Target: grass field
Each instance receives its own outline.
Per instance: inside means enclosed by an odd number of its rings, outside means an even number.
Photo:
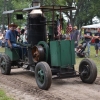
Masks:
[[[99,77],[100,75],[100,50],[98,56],[99,57],[95,57],[95,50],[94,46],[91,46],[90,51],[90,58],[88,59],[92,59],[95,63],[97,67],[98,75]],[[77,71],[78,69],[79,63],[80,63],[82,59],[85,59],[83,58],[76,57],[76,63],[75,67]]]
[[[5,52],[5,48],[0,48],[0,53]]]

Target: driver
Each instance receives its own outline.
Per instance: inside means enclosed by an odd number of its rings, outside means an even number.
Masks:
[[[16,44],[17,42],[17,40],[18,32],[15,30],[17,27],[18,26],[13,23],[12,22],[9,26],[8,24],[9,29],[6,33],[5,38],[6,42],[6,46],[11,48],[11,49],[15,47],[19,47],[21,46]]]
[[[21,60],[22,58],[22,51],[21,46],[17,44],[17,39],[18,33],[15,29],[17,28],[17,25],[16,25],[12,23],[9,25],[8,24],[9,29],[6,33],[5,38],[6,42],[6,46],[10,48],[12,52],[13,48],[19,48],[19,56]]]

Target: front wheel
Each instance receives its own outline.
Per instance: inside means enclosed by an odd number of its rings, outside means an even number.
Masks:
[[[43,89],[44,90],[48,90],[50,88],[52,80],[52,75],[50,67],[46,62],[41,62],[37,63],[37,64],[35,68],[35,76],[36,82],[39,88]]]
[[[79,69],[80,77],[83,82],[86,83],[92,84],[95,80],[97,76],[97,68],[94,62],[91,60],[87,58],[88,59],[84,59],[80,62]]]

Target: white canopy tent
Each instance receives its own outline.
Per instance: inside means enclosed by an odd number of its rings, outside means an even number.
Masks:
[[[85,28],[83,29],[88,28],[100,28],[100,23],[98,24],[96,24],[83,26],[80,28]]]

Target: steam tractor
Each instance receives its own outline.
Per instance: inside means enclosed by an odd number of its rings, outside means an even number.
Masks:
[[[54,6],[39,6],[29,8],[25,8],[21,11],[27,12],[28,14],[27,22],[28,32],[28,36],[27,34],[28,40],[28,44],[22,44],[20,43],[21,48],[26,48],[27,50],[27,55],[22,54],[24,55],[23,56],[21,60],[19,60],[19,52],[18,48],[14,48],[13,50],[9,50],[11,49],[7,47],[4,48],[5,52],[1,54],[0,63],[1,73],[7,75],[9,75],[11,71],[12,66],[16,66],[25,68],[26,69],[35,73],[35,76],[36,82],[39,88],[46,90],[48,90],[50,87],[52,82],[52,78],[58,79],[58,78],[62,79],[63,78],[67,78],[80,77],[81,79],[84,83],[88,83],[90,84],[94,82],[97,76],[97,69],[95,63],[90,59],[86,58],[81,61],[79,65],[79,72],[75,71],[75,66],[74,68],[75,62],[75,56],[74,45],[74,41],[68,40],[63,40],[57,35],[56,30],[57,32],[57,21],[55,16],[55,12],[57,11],[60,12],[60,16],[61,15],[61,11],[74,9],[74,7],[62,6],[56,6],[52,5]],[[47,12],[52,13],[52,19],[51,21],[47,21],[45,14]],[[3,13],[6,14],[7,14],[11,11],[7,11]],[[47,27],[49,31],[48,34],[47,36]],[[61,18],[62,17],[58,18],[61,19]],[[62,21],[60,20],[59,20],[60,22]],[[56,38],[57,36],[59,37],[57,38]]]

